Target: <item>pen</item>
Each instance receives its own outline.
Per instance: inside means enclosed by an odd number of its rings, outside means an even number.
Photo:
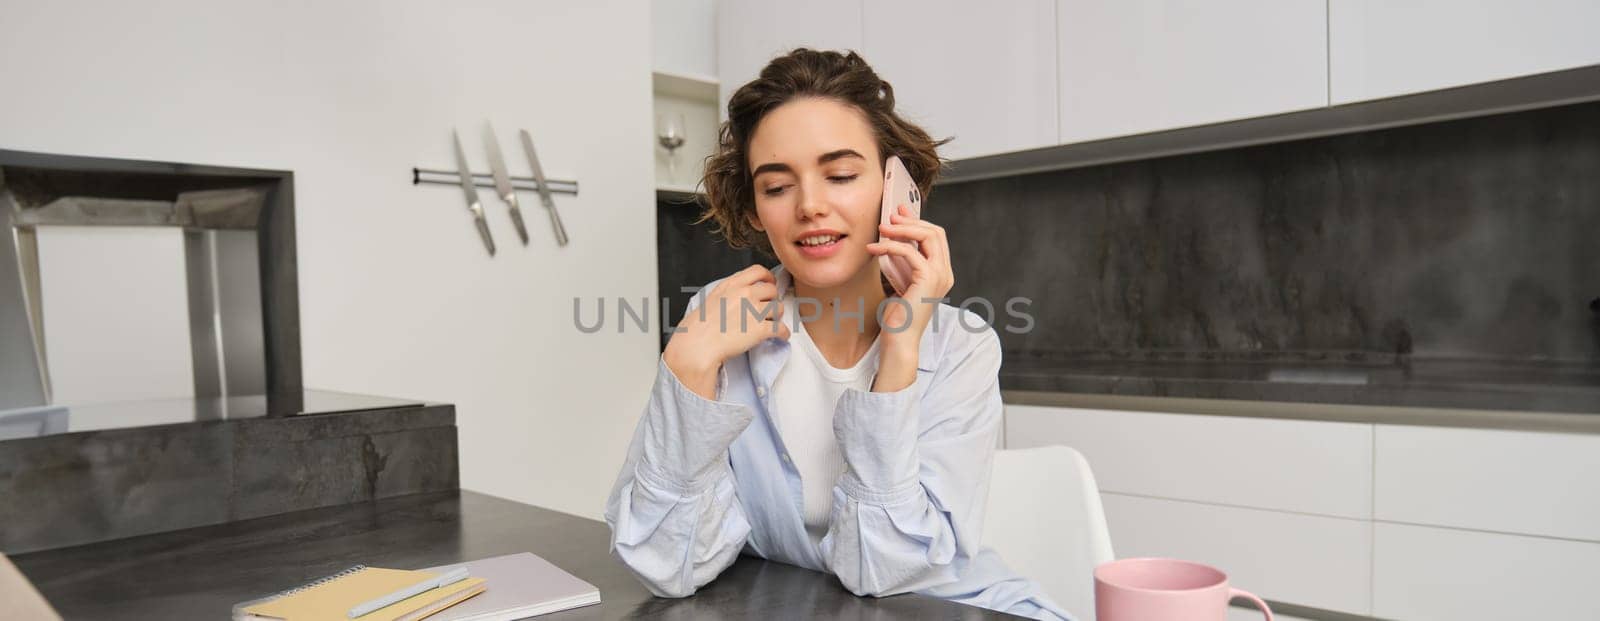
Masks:
[[[427,579],[416,584],[357,605],[349,610],[348,617],[353,619],[372,612],[427,591],[454,583],[469,578],[469,572],[464,566],[441,575]]]

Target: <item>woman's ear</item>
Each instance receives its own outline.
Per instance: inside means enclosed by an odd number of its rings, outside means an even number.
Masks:
[[[754,210],[750,210],[745,213],[745,215],[752,228],[759,232],[765,232],[765,228],[760,221],[757,212]]]

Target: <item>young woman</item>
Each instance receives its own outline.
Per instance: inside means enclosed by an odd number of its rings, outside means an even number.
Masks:
[[[945,231],[902,210],[886,225],[879,225],[885,158],[901,157],[923,195],[927,195],[940,165],[934,140],[896,114],[893,90],[857,55],[799,49],[774,60],[731,96],[718,147],[705,166],[708,218],[734,247],[753,246],[776,257],[782,266],[770,272],[757,264],[708,285],[697,294],[659,361],[657,380],[606,509],[614,553],[658,596],[692,595],[744,553],[835,574],[853,594],[878,596],[915,592],[1038,618],[1066,617],[1032,582],[1011,573],[979,540],[991,464],[1003,410],[997,381],[1001,355],[998,338],[982,319],[940,302],[954,284]],[[881,277],[878,258],[886,254],[909,261],[912,281],[896,296]]]

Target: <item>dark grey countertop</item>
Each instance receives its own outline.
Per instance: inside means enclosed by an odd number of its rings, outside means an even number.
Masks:
[[[1282,361],[1128,360],[1033,360],[1017,357],[1005,360],[999,380],[1007,402],[1016,404],[1184,411],[1197,408],[1164,408],[1158,400],[1181,399],[1192,406],[1196,400],[1226,401],[1191,413],[1267,416],[1320,420],[1600,433],[1600,365],[1475,362],[1471,361],[1412,361],[1402,364],[1287,363]],[[1327,407],[1283,408],[1278,404],[1304,404]],[[1114,402],[1120,399],[1131,404],[1120,408]]]
[[[262,517],[289,512],[422,493],[455,490],[460,486],[454,406],[438,404],[276,417],[262,416],[55,434],[0,442],[0,551],[19,554]]]
[[[918,595],[863,599],[846,592],[833,576],[745,556],[693,597],[669,600],[652,597],[608,551],[609,530],[603,523],[466,491],[414,495],[20,555],[12,559],[65,618],[172,619],[225,619],[231,605],[361,564],[399,568],[427,567],[526,551],[538,555],[598,587],[603,604],[553,614],[539,619],[810,619],[814,618],[935,619],[1015,618],[1008,615]]]

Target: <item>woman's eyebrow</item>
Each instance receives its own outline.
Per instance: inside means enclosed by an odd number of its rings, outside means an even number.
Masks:
[[[763,174],[769,172],[789,173],[792,172],[792,168],[786,164],[778,162],[763,164],[754,169],[751,174],[752,178],[758,177]]]
[[[823,164],[847,157],[855,157],[861,159],[866,159],[860,153],[852,149],[845,148],[829,152],[819,156],[818,163]]]
[[[852,149],[846,148],[825,153],[818,157],[818,164],[824,164],[847,157],[853,157],[861,159],[866,159],[860,153]],[[751,174],[752,179],[768,172],[792,173],[793,169],[789,165],[779,162],[773,162],[760,165],[753,170]]]

